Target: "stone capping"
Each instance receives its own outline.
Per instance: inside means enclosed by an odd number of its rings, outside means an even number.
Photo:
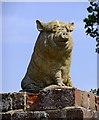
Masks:
[[[4,93],[0,93],[0,120],[30,120],[39,118],[42,120],[48,120],[56,118],[66,118],[66,120],[70,118],[73,119],[82,120],[85,118],[92,118],[92,120],[99,120],[99,96],[97,96],[89,92],[78,90],[80,89],[72,88],[68,88],[64,89],[57,89],[45,91],[41,91],[40,93],[34,93],[22,92]]]

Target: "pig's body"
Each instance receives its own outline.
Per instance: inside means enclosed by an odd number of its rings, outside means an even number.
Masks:
[[[34,51],[32,55],[30,63],[28,67],[27,72],[23,80],[22,81],[22,89],[26,91],[39,92],[39,90],[40,90],[50,85],[68,86],[72,86],[70,78],[70,69],[71,59],[71,55],[73,44],[73,42],[70,33],[72,30],[73,23],[66,24],[57,20],[55,21],[53,21],[47,24],[37,21],[37,27],[40,32],[37,41],[35,45]]]

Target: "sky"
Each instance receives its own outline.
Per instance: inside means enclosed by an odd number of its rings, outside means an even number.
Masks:
[[[88,14],[87,10],[86,10],[90,3],[86,2],[36,2],[4,2],[6,3],[2,3],[2,71],[0,71],[0,76],[2,73],[2,90],[0,92],[17,92],[22,89],[21,88],[21,82],[26,72],[31,56],[32,55],[35,43],[39,34],[39,32],[36,27],[36,20],[40,20],[47,23],[48,22],[52,20],[60,20],[67,23],[73,21],[75,24],[74,30],[71,34],[74,41],[74,45],[72,54],[71,75],[72,82],[74,87],[75,87],[82,90],[89,91],[92,89],[97,88],[97,55],[95,52],[95,47],[96,43],[94,39],[89,36],[86,35],[85,32],[83,20]]]

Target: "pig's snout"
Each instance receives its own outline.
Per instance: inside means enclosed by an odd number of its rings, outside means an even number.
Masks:
[[[62,36],[66,36],[67,34],[64,30],[62,33]]]
[[[66,31],[61,31],[60,36],[62,39],[68,39],[68,35]]]

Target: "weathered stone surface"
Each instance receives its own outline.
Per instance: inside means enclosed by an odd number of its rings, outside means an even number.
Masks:
[[[36,111],[32,112],[28,111],[29,112],[17,112],[12,115],[12,120],[47,120],[47,113],[44,111]]]
[[[79,120],[99,120],[99,106],[98,97],[89,92],[81,91],[75,88],[69,88],[61,89],[57,88],[59,89],[48,90],[43,91],[45,90],[40,91],[40,93],[28,93],[24,92],[20,93],[6,93],[0,94],[3,96],[1,96],[2,98],[0,102],[1,107],[0,109],[2,110],[0,113],[0,120],[56,120]],[[85,103],[84,105],[84,101],[88,101]]]
[[[51,85],[68,86],[72,86],[70,74],[71,56],[73,45],[73,41],[70,32],[74,31],[73,30],[74,23],[73,22],[69,23],[66,23],[58,20],[54,20],[48,23],[46,23],[42,22],[38,20],[36,21],[37,25],[37,28],[40,32],[39,36],[38,36],[30,62],[28,67],[27,72],[25,76],[22,81],[22,89],[25,91],[30,91],[38,93],[39,91],[48,86]]]
[[[66,120],[83,120],[83,112],[81,108],[71,107],[68,107],[64,108],[61,112],[61,114],[62,118],[66,118]]]
[[[46,110],[46,111],[48,114],[48,120],[53,120],[56,119],[54,120],[62,119],[61,110],[59,109],[55,110]]]
[[[75,90],[73,89],[55,89],[57,90],[45,91],[41,91],[39,95],[37,97],[36,102],[35,100],[36,106],[35,108],[35,104],[28,104],[30,102],[27,102],[28,105],[28,108],[30,108],[30,110],[36,110],[34,109],[39,110],[48,110],[59,109],[63,108],[67,106],[71,106],[75,105],[75,97],[74,93],[75,95]],[[31,99],[34,99],[34,95],[33,98]],[[27,101],[29,101],[28,99]]]
[[[11,114],[9,113],[0,113],[0,120],[13,120],[11,118]]]
[[[67,107],[60,110],[59,109],[57,110],[50,110],[46,111],[48,114],[48,120],[55,120],[53,119],[58,120],[83,120],[83,112],[81,108],[78,108],[74,106],[75,107]]]
[[[93,110],[88,109],[81,107],[81,108],[83,112],[83,118],[85,119],[88,118],[86,119],[91,118],[89,119],[93,118],[94,112]]]
[[[93,118],[97,120],[99,120],[99,111],[95,111],[94,114]]]
[[[32,120],[33,113],[31,112],[15,112],[12,116],[12,120]]]
[[[27,108],[30,110],[41,110],[45,109],[45,110],[49,109],[50,110],[61,109],[65,107],[74,106],[79,106],[83,107],[87,109],[96,110],[96,105],[97,105],[97,111],[98,109],[98,104],[96,104],[95,103],[95,95],[94,95],[91,93],[83,91],[81,91],[75,88],[66,88],[64,89],[56,89],[44,91],[43,90],[38,94],[29,93],[29,96],[27,93]]]
[[[26,103],[25,96],[26,93],[20,92],[22,93],[13,93],[11,94],[12,102],[12,107],[13,111],[15,109],[24,109],[25,101]]]
[[[0,94],[0,111],[5,112],[11,109],[11,101],[10,94],[8,93],[2,93],[4,94]]]
[[[65,107],[72,106],[75,104],[74,91],[76,90],[72,89],[65,89],[67,90],[57,89],[59,90],[45,91],[47,92],[43,91],[41,92],[40,97],[40,101],[41,99],[40,103],[40,107],[43,109],[60,109]]]
[[[34,111],[33,116],[33,118],[43,120],[48,120],[48,113],[47,115],[46,111]]]

